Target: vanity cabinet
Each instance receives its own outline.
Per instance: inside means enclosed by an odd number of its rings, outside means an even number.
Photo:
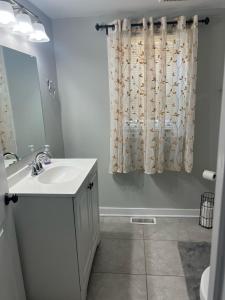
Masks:
[[[15,219],[25,285],[28,300],[85,300],[86,296],[89,277],[96,248],[100,240],[99,229],[98,177],[97,172],[97,162],[95,164],[79,188],[75,195],[19,195],[19,200],[14,209]]]

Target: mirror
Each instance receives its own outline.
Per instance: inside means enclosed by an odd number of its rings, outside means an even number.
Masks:
[[[1,150],[5,155],[5,163],[6,167],[12,163],[27,156],[33,151],[37,150],[45,144],[45,135],[42,108],[40,89],[37,66],[37,62],[35,57],[17,51],[12,49],[0,46],[0,146]],[[28,146],[33,144],[33,147]],[[16,154],[16,156],[11,154],[12,153]]]

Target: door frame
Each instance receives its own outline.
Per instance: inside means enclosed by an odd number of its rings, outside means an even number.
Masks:
[[[217,162],[217,176],[215,194],[215,198],[214,219],[212,241],[211,255],[211,259],[210,264],[211,264],[208,294],[208,300],[225,300],[225,233],[225,169],[225,63],[224,65],[223,89],[220,120],[219,140]]]

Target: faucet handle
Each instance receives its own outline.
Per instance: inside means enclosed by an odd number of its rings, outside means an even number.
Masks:
[[[43,166],[41,162],[42,161],[39,161],[36,163],[37,169],[40,173],[43,169]]]
[[[31,168],[31,175],[34,176],[38,175],[39,174],[43,171],[43,166],[41,162],[40,161],[36,162],[34,159],[29,165]]]
[[[38,175],[38,173],[37,164],[35,163],[33,163],[31,169],[32,167],[32,171],[31,175],[34,176]]]

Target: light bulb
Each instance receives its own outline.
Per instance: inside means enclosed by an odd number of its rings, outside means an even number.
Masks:
[[[16,16],[16,23],[13,27],[13,32],[20,34],[24,34],[27,35],[33,32],[33,28],[31,20],[29,16],[30,15],[24,14],[26,13],[21,13]]]
[[[0,1],[0,26],[5,26],[14,24],[16,21],[13,9],[10,3],[4,1]]]
[[[33,23],[33,27],[34,31],[29,35],[29,40],[33,42],[49,42],[50,40],[45,31],[45,29],[43,25],[44,24],[38,23]]]

